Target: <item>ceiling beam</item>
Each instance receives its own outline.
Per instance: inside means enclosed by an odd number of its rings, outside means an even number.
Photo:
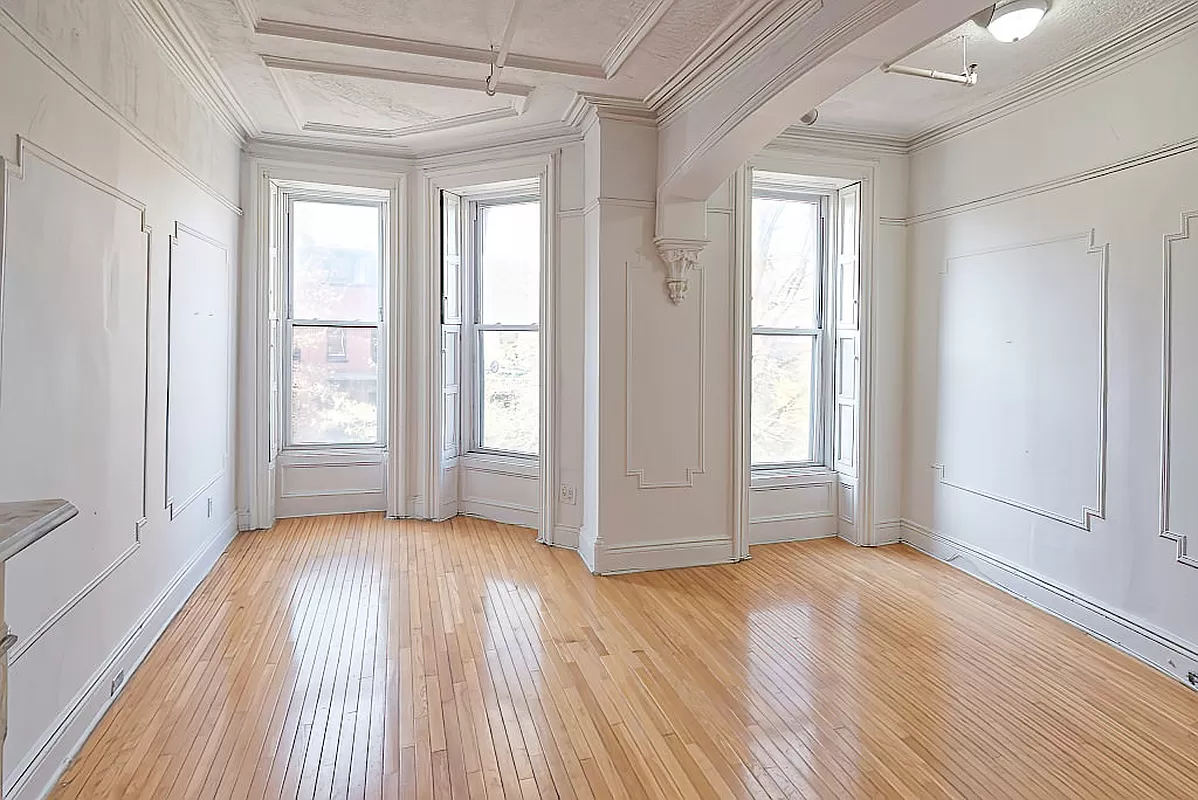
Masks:
[[[258,35],[436,58],[488,65],[492,64],[493,54],[491,50],[418,40],[270,19],[259,19],[253,31]],[[517,53],[509,53],[506,63],[507,67],[544,73],[602,79],[607,77],[603,65],[540,57]]]
[[[400,83],[415,84],[481,92],[485,90],[485,79],[456,77],[335,62],[305,59],[269,54],[259,54],[265,67],[280,70],[373,79]],[[498,94],[526,97],[532,93],[535,87],[505,82],[498,88]]]

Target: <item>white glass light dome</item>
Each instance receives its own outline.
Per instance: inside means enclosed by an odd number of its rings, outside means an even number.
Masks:
[[[1012,0],[1014,1],[996,7],[987,28],[994,38],[1001,42],[1008,43],[1021,40],[1033,32],[1046,12],[1048,7],[1044,0]]]

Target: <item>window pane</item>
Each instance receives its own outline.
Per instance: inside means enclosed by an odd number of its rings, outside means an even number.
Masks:
[[[480,206],[481,268],[479,272],[480,324],[533,325],[539,322],[540,224],[540,202]]]
[[[753,327],[796,328],[810,329],[817,327],[817,304],[819,295],[820,253],[819,235],[820,215],[818,202],[754,197],[752,203],[752,321]]]
[[[526,331],[480,331],[478,356],[481,367],[481,424],[480,445],[486,449],[535,454],[539,451],[539,333]]]
[[[363,444],[378,442],[378,372],[373,343],[376,333],[372,328],[295,327],[293,337],[292,360],[291,441],[296,444]]]
[[[813,337],[753,335],[751,405],[751,460],[754,465],[806,462],[813,460],[811,433],[812,409]]]
[[[376,206],[300,201],[292,206],[293,296],[292,318],[314,320],[376,321],[379,313],[380,241],[380,208]]]

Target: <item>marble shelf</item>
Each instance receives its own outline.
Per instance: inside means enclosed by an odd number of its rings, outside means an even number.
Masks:
[[[71,503],[62,499],[45,499],[39,500],[8,502],[0,502],[0,562],[7,560],[26,547],[77,515],[79,510]]]

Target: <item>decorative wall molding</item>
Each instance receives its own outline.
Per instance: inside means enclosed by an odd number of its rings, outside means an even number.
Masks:
[[[1043,576],[951,536],[904,518],[901,522],[902,542],[1000,589],[1050,614],[1111,645],[1184,683],[1189,672],[1198,671],[1198,647],[1052,581]]]
[[[4,261],[9,249],[7,224],[11,216],[6,212],[12,197],[9,179],[24,180],[28,158],[34,158],[135,211],[138,217],[139,231],[145,238],[145,292],[142,318],[143,342],[141,432],[141,503],[138,515],[132,524],[132,541],[115,558],[28,634],[24,634],[8,655],[10,665],[14,665],[60,620],[80,603],[140,549],[142,530],[148,523],[148,471],[150,304],[152,271],[152,229],[147,220],[147,208],[144,203],[18,134],[17,141],[17,157],[14,163],[0,157],[3,178],[0,217],[0,296],[2,299],[5,268]],[[4,333],[0,325],[0,339]]]
[[[632,366],[635,347],[635,336],[632,277],[633,267],[626,261],[625,269],[626,317],[625,348],[625,445],[625,477],[636,477],[638,490],[693,488],[695,475],[705,473],[705,463],[706,384],[707,318],[704,271],[698,267],[694,269],[698,284],[699,321],[698,342],[699,351],[698,376],[699,387],[698,396],[692,399],[697,403],[697,465],[685,467],[685,478],[674,481],[651,481],[646,479],[644,467],[633,467],[633,435],[631,423],[634,413],[631,387],[634,380]]]
[[[9,774],[13,776],[4,795],[16,800],[46,797],[120,693],[111,695],[108,680],[115,670],[124,666],[127,676],[131,677],[175,616],[233,539],[237,530],[236,515],[231,515],[177,572],[76,695],[69,701],[26,756]]]
[[[651,32],[673,4],[675,0],[650,0],[633,20],[604,58],[602,66],[606,78],[610,78],[616,75],[624,63]]]
[[[171,494],[170,456],[171,387],[171,376],[174,368],[170,345],[174,319],[172,291],[168,288],[167,336],[168,346],[166,396],[167,400],[164,463],[166,474],[164,478],[164,505],[171,520],[176,518],[197,499],[227,474],[231,456],[227,445],[220,468],[180,501]],[[176,253],[181,237],[194,238],[220,251],[223,255],[225,268],[228,272],[226,298],[229,315],[228,367],[233,370],[236,360],[236,336],[237,320],[235,310],[235,273],[228,248],[222,243],[176,220],[175,231],[169,238],[170,256],[168,285],[172,287],[176,284],[173,279]],[[230,423],[234,421],[236,404],[231,400],[226,420]]]
[[[279,70],[371,79],[392,82],[440,87],[481,92],[485,92],[485,81],[478,79],[471,79],[424,72],[418,72],[320,60],[306,59],[263,53],[258,55],[266,68]],[[533,87],[505,80],[497,88],[497,94],[526,97],[533,92]]]
[[[1175,43],[1176,39],[1198,25],[1198,5],[1185,2],[1130,23],[1131,27],[1083,52],[1059,61],[1048,68],[1006,87],[988,98],[983,105],[932,127],[909,140],[906,147],[912,152],[928,148],[969,132],[1054,96],[1059,95],[1095,81],[1145,59]]]
[[[1174,343],[1173,323],[1174,317],[1174,274],[1173,245],[1178,242],[1189,240],[1198,232],[1198,211],[1182,213],[1179,233],[1164,236],[1163,299],[1163,333],[1162,388],[1160,536],[1176,543],[1177,561],[1188,566],[1198,568],[1198,554],[1191,554],[1188,549],[1188,532],[1182,532],[1171,517],[1170,508],[1174,481],[1171,458],[1172,446],[1173,402],[1172,389],[1173,385]],[[1192,370],[1198,362],[1198,348],[1181,354],[1181,362],[1190,364]],[[1192,418],[1193,408],[1188,408],[1187,415]],[[1198,269],[1198,260],[1190,267]]]
[[[1198,150],[1198,136],[1194,136],[1138,155],[1061,177],[975,199],[913,215],[904,221],[907,225],[919,224],[1025,198],[1111,175],[1158,161]]]
[[[704,247],[708,244],[707,240],[682,239],[666,237],[657,237],[654,241],[666,268],[666,276],[665,285],[671,301],[676,305],[682,304],[689,287],[688,275],[697,268],[699,255]]]
[[[144,147],[210,197],[232,212],[241,215],[242,211],[237,201],[227,196],[187,166],[177,157],[158,144],[145,132],[117,109],[24,28],[7,9],[0,8],[0,28],[9,34],[37,59],[93,106]]]
[[[421,56],[488,65],[493,61],[492,50],[396,37],[272,19],[259,19],[253,30],[256,35]],[[553,74],[602,79],[608,77],[601,65],[527,55],[513,52],[508,55],[505,67]]]
[[[929,465],[937,474],[938,481],[943,485],[1089,532],[1094,519],[1105,519],[1106,511],[1108,459],[1107,423],[1108,415],[1108,324],[1109,244],[1095,245],[1095,232],[1092,228],[1089,232],[1057,239],[1004,247],[948,258],[941,273],[942,277],[947,274],[950,262],[966,257],[1013,251],[1081,239],[1087,249],[1086,256],[1098,256],[1099,270],[1099,367],[1098,428],[1096,432],[1097,453],[1095,499],[1093,503],[1082,507],[1077,518],[1069,517],[1023,502],[975,487],[968,486],[950,479],[946,465],[939,462]]]

